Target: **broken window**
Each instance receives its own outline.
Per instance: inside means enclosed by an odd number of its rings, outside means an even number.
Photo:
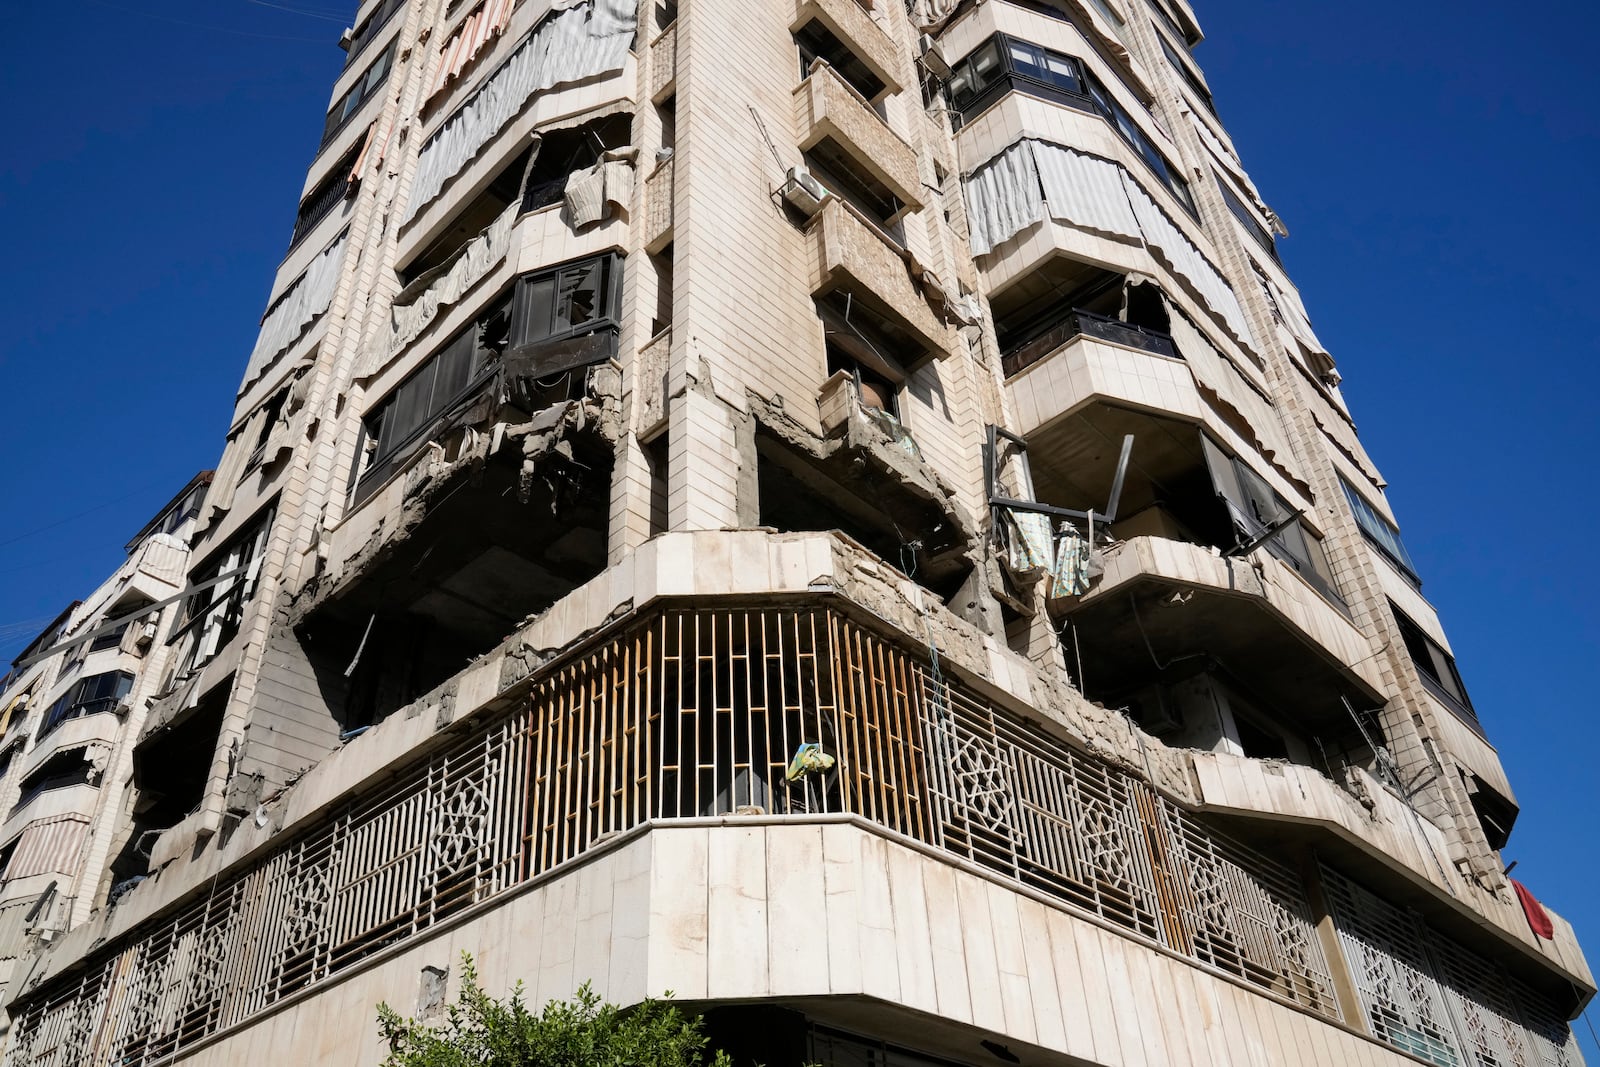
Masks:
[[[187,674],[208,662],[234,638],[242,621],[244,607],[257,589],[260,566],[275,510],[269,505],[263,513],[210,558],[206,564],[190,573],[190,586],[196,590],[185,600],[183,621],[171,642],[183,642],[177,676]]]
[[[1460,718],[1481,735],[1482,729],[1452,656],[1391,601],[1390,605],[1407,651],[1425,686]]]
[[[794,33],[800,59],[800,76],[802,80],[809,76],[813,63],[820,59],[832,67],[836,74],[868,102],[875,102],[887,87],[856,54],[818,20],[812,19]]]
[[[848,315],[834,302],[826,299],[817,305],[824,327],[828,375],[844,371],[854,380],[857,398],[864,407],[899,417],[898,391],[906,376],[902,364],[892,355],[896,350],[897,344],[878,327],[875,316],[850,300],[847,304]]]
[[[382,88],[388,77],[398,42],[393,42],[367,69],[346,93],[328,112],[321,144],[326,145],[358,111],[363,103]],[[334,171],[341,176],[349,171],[348,166]]]
[[[149,837],[155,832],[175,825],[202,804],[232,686],[231,674],[203,695],[194,706],[140,739],[133,752],[133,779],[136,790],[130,835],[120,853],[112,861],[113,883],[147,872]]]
[[[41,793],[57,789],[88,783],[98,777],[99,770],[90,756],[89,746],[82,745],[53,754],[21,782],[21,795],[11,811],[20,811]]]
[[[1214,174],[1215,181],[1230,212],[1261,248],[1269,254],[1276,262],[1280,260],[1273,235],[1266,228],[1254,212],[1233,189],[1230,184],[1219,174]]]
[[[1276,534],[1266,538],[1264,545],[1271,554],[1294,569],[1325,598],[1346,613],[1348,609],[1336,583],[1320,537],[1300,520],[1289,521],[1295,510],[1245,463],[1224,453],[1209,437],[1202,436],[1204,451],[1216,491],[1227,506],[1234,523],[1238,544],[1242,545],[1264,535],[1275,526],[1284,524]]]
[[[511,298],[506,296],[494,301],[479,319],[457,333],[394,390],[372,408],[364,421],[363,463],[358,474],[356,500],[364,499],[396,470],[416,444],[426,439],[438,422],[479,391],[504,349],[511,312]]]
[[[544,378],[615,356],[622,289],[622,259],[613,253],[522,276],[518,280],[512,309],[509,357],[517,363],[516,372],[523,377]]]
[[[86,677],[76,683],[52,705],[44,717],[39,735],[42,738],[67,721],[98,713],[114,710],[131,691],[134,680],[132,674],[124,671],[114,671]]]
[[[1385,518],[1341,475],[1339,479],[1359,527],[1367,541],[1400,570],[1403,575],[1416,587],[1421,588],[1421,582],[1410,556],[1400,538],[1399,530]]]
[[[605,151],[624,147],[631,142],[631,116],[622,113],[571,128],[549,130],[541,134],[524,182],[520,211],[525,213],[561,203],[569,177],[576,171],[594,166]]]

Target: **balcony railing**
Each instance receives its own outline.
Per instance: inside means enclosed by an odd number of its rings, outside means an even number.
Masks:
[[[1015,376],[1078,336],[1087,336],[1172,358],[1179,358],[1179,353],[1171,337],[1167,334],[1080,309],[1072,309],[1058,323],[1017,346],[1002,357],[1005,377]]]
[[[77,1050],[75,1064],[139,1066],[173,1055],[423,931],[654,823],[743,814],[804,820],[845,816],[949,855],[1326,1017],[1341,1017],[1300,875],[1271,857],[1225,838],[1130,774],[1082,752],[943,679],[924,654],[899,647],[834,608],[662,610],[541,675],[515,711],[484,723],[247,867],[206,883],[189,904],[154,920],[25,999],[16,1009],[12,1064],[42,1063],[63,1047]]]

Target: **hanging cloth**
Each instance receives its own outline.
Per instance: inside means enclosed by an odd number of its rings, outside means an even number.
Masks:
[[[1547,940],[1554,940],[1554,930],[1553,923],[1549,915],[1540,903],[1524,885],[1515,879],[1509,879],[1522,907],[1531,929],[1537,936]]]
[[[1049,571],[1053,563],[1050,521],[1042,514],[1008,507],[1004,512],[1009,535],[1004,562],[1017,581],[1033,581]]]
[[[1047,594],[1052,599],[1073,596],[1080,596],[1087,592],[1089,587],[1089,544],[1076,527],[1069,523],[1062,523],[1056,541]]]

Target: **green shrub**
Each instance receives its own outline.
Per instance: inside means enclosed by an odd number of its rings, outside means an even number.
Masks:
[[[536,1013],[526,1006],[520,981],[507,1001],[491,997],[481,987],[471,957],[463,954],[461,996],[447,1008],[445,1019],[435,1026],[402,1017],[386,1004],[379,1004],[377,1021],[391,1050],[382,1067],[732,1067],[726,1053],[709,1050],[699,1016],[686,1016],[670,1003],[651,999],[627,1011],[603,1002],[586,982],[570,1002],[552,1001]]]

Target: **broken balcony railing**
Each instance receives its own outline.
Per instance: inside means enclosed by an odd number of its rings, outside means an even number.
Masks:
[[[1171,337],[1165,333],[1080,309],[1072,309],[1058,322],[1016,346],[1003,356],[1003,369],[1006,377],[1012,377],[1041,360],[1076,337],[1087,336],[1172,358],[1178,358],[1179,354]]]

